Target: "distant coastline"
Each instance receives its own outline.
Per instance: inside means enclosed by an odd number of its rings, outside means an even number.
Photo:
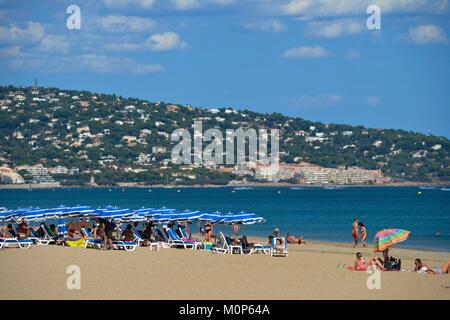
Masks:
[[[417,182],[409,181],[407,182],[393,182],[381,184],[358,184],[336,185],[330,184],[326,185],[316,184],[318,185],[307,184],[309,185],[301,184],[279,183],[270,182],[258,183],[253,183],[230,185],[204,184],[182,185],[167,185],[163,184],[145,185],[141,183],[131,182],[118,182],[117,185],[73,185],[69,186],[56,183],[20,184],[0,184],[0,190],[15,189],[51,189],[90,188],[225,188],[231,188],[250,187],[254,188],[263,187],[280,187],[284,188],[288,187],[297,188],[318,188],[326,186],[329,187],[343,187],[347,188],[352,187],[441,187],[450,185],[450,182],[441,182],[437,183],[429,182]]]

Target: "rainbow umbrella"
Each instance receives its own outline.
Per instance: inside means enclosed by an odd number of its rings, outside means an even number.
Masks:
[[[400,229],[385,229],[376,233],[374,240],[375,251],[381,252],[397,243],[401,242],[407,239],[410,233],[411,232],[406,230]]]

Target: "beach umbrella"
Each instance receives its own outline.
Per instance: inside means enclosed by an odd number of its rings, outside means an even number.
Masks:
[[[13,211],[11,210],[4,210],[0,212],[0,221],[10,221],[12,219],[13,215]]]
[[[147,220],[144,212],[134,212],[134,214],[130,216],[127,216],[117,219],[118,221],[123,223],[136,222],[142,222]]]
[[[51,208],[46,211],[45,214],[45,218],[49,219],[50,218],[57,218],[69,215],[70,211],[70,207],[67,207],[63,205],[62,205],[55,208]]]
[[[375,251],[381,252],[397,243],[401,242],[407,239],[410,233],[411,232],[406,230],[400,229],[385,229],[376,233],[374,240]]]
[[[24,210],[21,214],[16,217],[19,218],[24,219],[27,221],[45,220],[45,215],[48,210],[48,209],[35,208],[31,208],[27,210]]]
[[[198,220],[213,223],[217,223],[225,219],[226,217],[224,214],[218,211],[211,213],[205,213],[201,215],[198,219]]]
[[[97,218],[112,219],[123,219],[123,218],[132,216],[134,214],[133,210],[116,207],[109,206],[105,208],[101,208],[97,209],[93,212]]]
[[[95,216],[95,209],[89,206],[84,206],[76,205],[78,206],[69,207],[67,208],[65,213],[69,215],[71,217],[84,217]]]
[[[156,222],[161,221],[167,221],[168,218],[169,220],[169,216],[175,215],[177,211],[174,209],[167,208],[163,207],[164,208],[149,210],[145,215],[148,220]]]

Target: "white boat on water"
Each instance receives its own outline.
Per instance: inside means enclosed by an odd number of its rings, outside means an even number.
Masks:
[[[437,188],[433,186],[422,186],[418,188],[421,188],[419,189],[426,190],[434,190]]]
[[[232,190],[247,190],[254,189],[252,187],[236,187]]]
[[[307,188],[301,187],[292,187],[289,189],[294,190],[304,190]]]
[[[450,188],[446,187],[444,187],[440,189],[442,190],[440,191],[450,191]]]

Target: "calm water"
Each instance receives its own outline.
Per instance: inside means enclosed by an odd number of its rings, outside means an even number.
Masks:
[[[0,206],[10,208],[34,206],[45,207],[52,207],[60,205],[90,205],[94,207],[112,205],[131,208],[164,206],[177,209],[196,209],[206,211],[238,212],[243,210],[257,213],[266,218],[267,222],[263,224],[241,227],[245,234],[268,236],[275,227],[279,227],[283,234],[287,232],[297,235],[304,235],[306,240],[311,239],[341,242],[351,242],[351,223],[356,215],[366,225],[368,233],[368,241],[372,240],[375,233],[384,228],[400,228],[412,231],[410,238],[398,246],[435,249],[450,251],[450,192],[438,190],[422,190],[418,188],[368,187],[366,188],[345,188],[329,190],[320,188],[308,188],[297,190],[286,188],[257,188],[232,192],[233,188],[207,188],[177,189],[148,189],[144,188],[82,189],[29,190],[0,190]],[[220,226],[226,233],[231,233],[231,226]]]

